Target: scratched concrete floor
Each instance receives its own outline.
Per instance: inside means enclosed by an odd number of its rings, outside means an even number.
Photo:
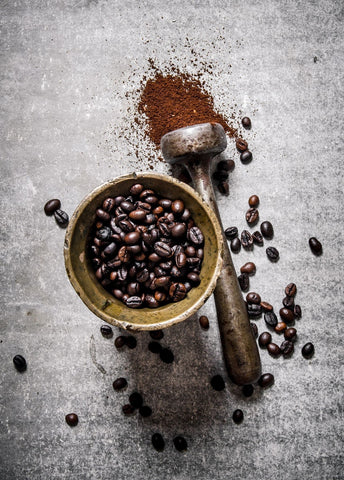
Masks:
[[[333,0],[294,2],[252,0],[248,2],[144,1],[0,1],[1,161],[1,183],[0,478],[5,480],[66,479],[272,479],[343,479],[343,351],[341,338],[343,315],[343,141],[343,2]],[[275,374],[275,386],[246,398],[227,379],[225,392],[214,392],[209,385],[209,378],[217,372],[225,376],[213,300],[209,300],[200,313],[208,315],[212,324],[208,332],[200,330],[196,316],[166,331],[162,343],[174,350],[175,362],[166,366],[147,350],[149,334],[138,335],[137,349],[117,352],[112,341],[102,338],[99,329],[102,322],[87,309],[74,292],[65,274],[63,258],[64,231],[43,213],[43,206],[50,197],[59,197],[70,216],[85,194],[106,180],[136,170],[169,171],[146,136],[133,127],[138,88],[149,67],[149,57],[162,69],[173,63],[191,75],[200,72],[219,112],[234,117],[234,126],[243,113],[252,117],[253,129],[245,134],[255,158],[250,165],[242,165],[231,140],[226,155],[235,159],[236,167],[230,178],[230,197],[217,196],[223,224],[244,228],[248,196],[259,194],[261,218],[271,220],[276,230],[272,244],[280,250],[280,261],[272,265],[261,248],[233,256],[236,269],[250,259],[257,264],[257,272],[250,285],[279,310],[285,285],[293,280],[298,286],[297,300],[304,312],[297,324],[298,339],[293,357],[274,359],[261,350],[263,371]],[[151,418],[124,417],[120,408],[134,389],[141,391],[154,412]],[[322,241],[324,252],[320,258],[311,255],[307,239],[314,234]],[[167,442],[163,453],[154,452],[149,437],[159,430]],[[27,358],[28,370],[19,375],[11,360],[18,352]],[[186,436],[189,450],[179,454],[171,441],[177,433]],[[126,392],[114,393],[112,383],[117,376],[125,376],[130,384]],[[306,361],[299,352],[306,341],[313,341],[317,353]],[[79,425],[71,430],[63,419],[71,410],[79,415]],[[235,425],[230,417],[237,407],[245,411],[242,425]],[[263,318],[257,321],[259,332],[265,330]]]

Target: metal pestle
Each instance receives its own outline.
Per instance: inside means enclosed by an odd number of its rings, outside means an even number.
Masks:
[[[218,279],[214,294],[220,333],[225,361],[229,377],[236,385],[243,385],[255,382],[261,374],[261,367],[258,349],[250,324],[245,305],[235,271],[226,239],[222,227],[222,232],[224,239],[223,266],[222,271]],[[227,143],[225,132],[222,126],[217,123],[205,123],[186,127],[165,134],[161,140],[161,148],[163,156],[168,163],[173,164],[178,162],[185,164],[191,176],[196,190],[211,207],[218,217],[220,224],[222,225],[210,177],[210,166],[214,157],[226,149]]]

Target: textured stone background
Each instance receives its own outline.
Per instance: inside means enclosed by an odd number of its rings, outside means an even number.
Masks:
[[[0,478],[5,480],[64,479],[271,479],[343,479],[343,349],[341,340],[343,303],[342,139],[343,125],[343,2],[333,0],[297,2],[251,0],[247,2],[145,1],[0,1],[1,56],[1,198],[0,449]],[[172,347],[176,362],[167,366],[147,350],[149,334],[140,334],[137,350],[116,352],[112,340],[104,340],[99,333],[100,321],[82,304],[69,283],[63,265],[64,231],[43,213],[43,206],[50,197],[59,197],[69,215],[88,192],[104,181],[135,170],[169,171],[143,133],[132,128],[138,89],[150,57],[163,69],[172,62],[191,75],[205,69],[203,78],[219,112],[235,116],[234,125],[242,113],[252,117],[253,129],[245,134],[255,158],[250,165],[242,165],[231,140],[226,154],[237,162],[230,179],[230,197],[217,196],[224,226],[244,228],[248,197],[255,192],[261,197],[260,214],[275,225],[275,239],[268,243],[280,249],[280,262],[271,265],[262,248],[234,256],[235,268],[252,259],[258,267],[250,285],[279,310],[285,285],[293,280],[298,286],[297,302],[303,307],[303,317],[297,324],[299,338],[292,359],[272,359],[266,351],[261,351],[263,370],[275,374],[275,386],[246,399],[228,380],[225,392],[214,392],[208,384],[213,373],[225,374],[212,298],[200,311],[212,321],[209,332],[201,331],[196,317],[166,331],[163,344]],[[138,388],[154,411],[152,418],[124,418],[120,410],[129,393]],[[154,452],[149,439],[156,430],[164,435],[167,447],[163,453]],[[324,254],[318,258],[311,255],[307,239],[314,234],[323,242]],[[16,373],[11,360],[19,352],[27,358],[28,370],[23,374]],[[181,433],[188,440],[189,450],[182,455],[173,448],[172,438]],[[128,392],[114,393],[111,381],[122,375],[129,379]],[[307,340],[315,344],[316,354],[310,362],[302,358],[300,348]],[[63,419],[72,410],[79,414],[80,424],[72,430]],[[243,409],[246,420],[237,427],[230,418],[235,408]],[[107,372],[103,375],[92,362],[90,349]],[[260,332],[264,330],[264,319],[256,321]],[[214,67],[211,75],[205,66],[206,62]]]

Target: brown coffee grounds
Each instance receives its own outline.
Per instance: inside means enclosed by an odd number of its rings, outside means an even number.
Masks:
[[[143,89],[138,106],[138,112],[147,116],[148,125],[146,131],[153,142],[159,149],[161,137],[170,131],[190,125],[201,123],[214,122],[221,124],[226,132],[232,137],[238,136],[236,129],[230,126],[225,118],[214,110],[213,97],[203,88],[199,79],[191,77],[183,73],[173,74],[164,74],[160,72],[156,72],[155,76],[147,81]],[[135,119],[137,123],[141,123],[139,119]]]

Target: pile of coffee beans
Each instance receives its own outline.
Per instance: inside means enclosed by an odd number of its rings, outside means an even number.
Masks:
[[[90,253],[95,271],[95,276],[104,287],[129,308],[140,308],[144,307],[155,308],[169,303],[183,300],[189,291],[201,283],[200,275],[204,252],[204,237],[202,231],[194,222],[188,209],[180,199],[172,200],[158,195],[155,191],[146,188],[141,184],[133,184],[126,197],[122,196],[106,198],[101,206],[96,211],[96,219],[92,232],[93,239],[90,246]]]
[[[62,228],[66,228],[69,222],[69,217],[67,213],[61,209],[61,201],[58,199],[52,199],[47,202],[46,203],[44,207],[44,211],[47,216],[51,216],[54,215],[55,220],[58,225]]]

